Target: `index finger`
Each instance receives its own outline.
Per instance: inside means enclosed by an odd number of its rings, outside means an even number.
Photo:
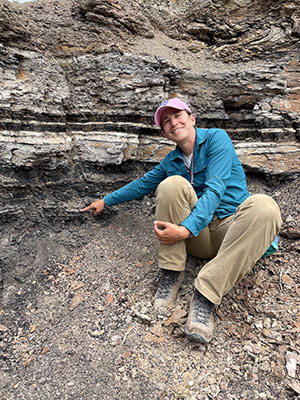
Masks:
[[[93,207],[90,205],[82,209],[80,209],[80,212],[83,212],[91,210]]]

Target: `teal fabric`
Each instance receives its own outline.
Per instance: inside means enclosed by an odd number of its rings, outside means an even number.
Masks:
[[[274,240],[268,249],[262,257],[263,258],[264,258],[272,254],[278,250],[278,237],[276,236]]]

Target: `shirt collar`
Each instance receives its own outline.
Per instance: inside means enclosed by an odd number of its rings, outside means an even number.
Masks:
[[[196,138],[195,147],[199,147],[202,143],[206,141],[207,137],[207,129],[203,129],[199,128],[196,127]],[[183,159],[183,154],[181,148],[177,145],[173,152],[172,157],[171,155],[171,160],[174,160],[178,158]]]

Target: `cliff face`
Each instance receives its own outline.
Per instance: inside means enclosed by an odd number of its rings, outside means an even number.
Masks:
[[[191,2],[180,0],[173,3],[159,0],[145,1],[101,1],[95,0],[37,1],[21,4],[13,4],[3,0],[0,4],[0,167],[2,197],[0,219],[4,230],[26,223],[29,231],[44,218],[45,224],[62,223],[67,220],[78,221],[78,210],[84,202],[102,195],[140,175],[157,162],[172,148],[172,144],[162,138],[153,121],[154,110],[163,99],[176,94],[188,102],[194,110],[200,127],[224,127],[233,139],[239,156],[246,170],[281,177],[298,175],[300,170],[300,155],[299,144],[300,130],[299,1],[211,1]],[[10,251],[9,241],[2,247]]]
[[[264,160],[263,154],[268,153],[272,166],[265,171],[278,173],[284,170],[296,172],[299,149],[295,143],[286,146],[285,142],[294,142],[300,135],[299,41],[300,31],[299,1],[250,1],[243,0],[190,2],[181,0],[174,3],[159,0],[145,1],[51,1],[47,0],[13,5],[5,1],[0,2],[0,71],[1,77],[0,124],[1,165],[6,167],[39,165],[52,168],[59,165],[70,166],[79,162],[105,164],[119,164],[126,160],[150,161],[157,162],[170,148],[170,144],[162,140],[153,123],[153,112],[161,100],[175,93],[190,103],[202,127],[224,127],[233,139],[238,141],[273,142],[266,145],[238,145],[241,158],[254,154]],[[289,162],[282,170],[282,157]],[[253,160],[253,169],[263,170]],[[280,145],[280,156],[276,149]]]
[[[299,380],[292,378],[292,363],[299,352],[296,339],[299,323],[299,262],[300,214],[299,210],[300,166],[300,68],[299,64],[300,0],[144,0],[45,0],[18,4],[0,0],[0,337],[0,399],[91,399],[260,398],[285,399],[294,397]],[[152,230],[155,204],[151,197],[107,209],[98,218],[78,211],[84,205],[141,175],[162,158],[172,147],[154,126],[153,114],[160,101],[176,93],[189,103],[195,112],[199,126],[225,128],[233,139],[238,154],[246,170],[250,192],[271,194],[280,206],[284,223],[280,236],[280,249],[274,256],[259,261],[255,270],[229,294],[217,313],[218,325],[217,338],[211,347],[197,347],[183,338],[183,310],[187,310],[197,269],[205,264],[194,259],[188,260],[186,280],[174,314],[167,320],[152,314],[152,303],[157,284],[156,252],[157,242]]]

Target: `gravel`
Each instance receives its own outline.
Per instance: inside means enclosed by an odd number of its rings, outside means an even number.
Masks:
[[[183,330],[195,276],[206,261],[189,257],[186,277],[175,308],[164,315],[156,315],[151,307],[159,276],[156,263],[157,243],[153,233],[154,205],[152,196],[147,198],[110,208],[98,217],[69,211],[92,199],[73,198],[65,207],[65,213],[51,225],[30,226],[30,215],[27,222],[15,219],[3,229],[2,243],[3,277],[2,304],[0,308],[0,397],[7,400],[24,399],[138,399],[204,399],[294,399],[299,387],[299,300],[300,290],[298,269],[300,245],[298,240],[280,236],[280,250],[273,255],[259,261],[255,267],[224,299],[216,311],[216,335],[208,346],[190,342],[184,335]],[[291,227],[299,231],[299,180],[267,182],[252,175],[248,180],[251,191],[271,194],[280,205],[284,222],[283,231]]]

